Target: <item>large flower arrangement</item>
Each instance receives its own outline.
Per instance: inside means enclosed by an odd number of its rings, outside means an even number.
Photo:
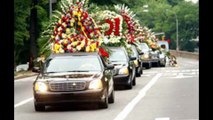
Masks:
[[[112,11],[106,10],[103,11],[98,11],[94,13],[91,14],[92,17],[96,19],[94,20],[97,21],[97,25],[98,25],[102,33],[104,33],[105,39],[103,40],[103,44],[107,46],[120,46],[124,45],[125,39],[123,36],[122,31],[123,17],[118,14]]]
[[[84,51],[85,52],[90,52],[99,51],[99,53],[105,57],[109,56],[105,49],[100,45],[103,41],[103,37],[100,30],[93,19],[88,13],[85,1],[79,2],[75,2],[71,0],[65,0],[61,1],[61,10],[63,11],[53,11],[56,13],[52,16],[54,17],[53,21],[50,25],[49,29],[47,30],[50,34],[48,35],[51,35],[51,39],[47,42],[50,43],[51,49],[52,53],[68,53]]]
[[[116,11],[117,12],[123,17],[125,24],[123,24],[123,30],[124,28],[123,34],[125,37],[128,43],[132,43],[135,42],[135,38],[134,34],[135,32],[134,25],[136,24],[133,19],[135,15],[132,11],[128,11],[131,10],[126,6],[124,4],[122,5],[115,5],[114,7]]]

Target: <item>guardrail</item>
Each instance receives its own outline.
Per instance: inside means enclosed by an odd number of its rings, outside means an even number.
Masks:
[[[175,50],[170,50],[170,53],[176,56],[177,57],[189,58],[193,59],[197,59],[198,61],[199,57],[199,53],[195,52],[179,51],[178,52]]]

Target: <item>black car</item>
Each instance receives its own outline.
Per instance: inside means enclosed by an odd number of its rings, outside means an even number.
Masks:
[[[134,64],[136,65],[136,76],[138,77],[142,76],[140,75],[143,74],[143,63],[141,57],[142,54],[143,56],[143,52],[139,51],[136,47],[135,45],[131,45],[132,53],[131,57],[132,55],[132,57],[136,57],[136,60],[134,60]]]
[[[114,103],[114,89],[112,71],[114,66],[105,63],[103,58],[97,53],[84,53],[80,52],[78,53],[52,54],[44,63],[39,75],[33,83],[34,101],[35,111],[41,111],[45,110],[45,105],[54,105],[62,103],[83,102],[92,102],[98,103],[101,108],[107,108],[109,103]],[[34,68],[33,72],[40,71]]]
[[[109,57],[109,59],[110,63],[114,65],[114,75],[113,79],[114,81],[114,85],[117,86],[123,85],[127,87],[125,88],[132,89],[132,85],[136,85],[136,68],[133,61],[137,59],[134,57],[129,57],[129,56],[125,48],[121,47],[110,47],[108,48],[112,51]]]
[[[141,56],[141,57],[143,64],[143,65],[146,69],[150,69],[152,66],[152,61],[151,50],[152,52],[151,48],[146,44],[148,43],[141,43],[139,46],[141,50],[141,52],[145,53]]]

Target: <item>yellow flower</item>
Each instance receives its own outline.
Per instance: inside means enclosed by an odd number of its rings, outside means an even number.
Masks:
[[[66,39],[64,39],[63,42],[63,44],[68,44],[68,40]]]
[[[76,16],[74,15],[78,15],[77,11],[73,11],[73,15]]]
[[[80,22],[77,23],[79,24],[77,25],[82,26],[82,23]]]
[[[66,30],[66,34],[70,34],[71,32],[71,31],[68,27]]]
[[[86,48],[86,52],[90,52],[90,46],[87,46]]]
[[[92,53],[93,52],[94,52],[96,48],[96,43],[94,43],[90,45]]]
[[[56,37],[52,35],[51,34],[51,38],[54,39]]]
[[[54,51],[56,51],[60,49],[61,45],[59,44],[55,44],[54,47]]]
[[[76,41],[74,42],[72,42],[71,45],[76,46],[78,42]]]

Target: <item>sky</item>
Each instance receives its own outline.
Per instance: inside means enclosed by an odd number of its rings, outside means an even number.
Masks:
[[[191,1],[195,3],[199,1],[197,0],[184,0],[187,1]]]

